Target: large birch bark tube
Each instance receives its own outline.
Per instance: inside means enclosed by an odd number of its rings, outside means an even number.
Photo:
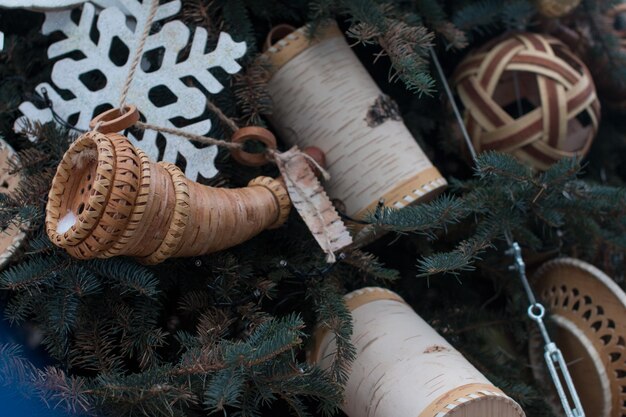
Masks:
[[[326,154],[327,168],[333,178],[324,185],[330,197],[343,201],[348,215],[359,219],[383,197],[387,206],[401,208],[418,201],[431,198],[443,190],[447,183],[420,148],[402,121],[394,102],[384,95],[350,48],[336,24],[332,22],[319,30],[312,41],[305,32],[306,27],[293,31],[267,49],[264,55],[269,59],[272,75],[267,87],[274,103],[273,112],[269,117],[274,127],[286,142],[301,147],[314,146],[319,148]]]
[[[521,417],[525,415],[519,405],[491,383],[442,337],[410,308],[399,295],[381,288],[366,288],[347,294],[345,298],[348,308],[352,313],[354,330],[352,341],[358,352],[347,383],[342,410],[350,417]],[[315,338],[315,347],[310,353],[310,360],[325,369],[331,365],[335,350],[334,336],[330,332],[319,330]]]
[[[74,257],[82,259],[103,258],[119,255],[133,256],[148,264],[159,263],[170,257],[198,256],[232,247],[249,239],[266,229],[280,226],[286,220],[290,210],[290,202],[286,189],[280,181],[267,177],[259,177],[251,181],[247,187],[238,189],[221,189],[201,185],[187,179],[179,168],[172,164],[152,162],[140,149],[136,148],[123,136],[116,133],[102,133],[91,131],[80,137],[67,151],[58,167],[49,194],[46,212],[46,230],[51,241]]]

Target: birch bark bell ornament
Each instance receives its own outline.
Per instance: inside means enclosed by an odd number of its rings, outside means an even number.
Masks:
[[[344,403],[341,409],[350,417],[443,417],[447,416],[482,417],[521,417],[525,415],[520,406],[491,383],[442,337],[414,312],[396,293],[380,288],[365,288],[346,295],[345,300],[353,318],[353,334],[352,341],[358,351],[346,386]],[[334,338],[331,333],[320,329],[315,336],[315,346],[309,356],[310,361],[325,369],[331,366],[335,349]]]
[[[276,27],[268,36],[267,49],[264,55],[270,63],[271,78],[268,84],[268,89],[274,103],[273,114],[267,117],[284,141],[302,148],[313,146],[318,148],[325,154],[331,179],[324,184],[329,196],[342,201],[348,216],[359,218],[375,207],[382,197],[389,206],[400,208],[424,199],[431,198],[443,190],[447,183],[421,150],[405,126],[394,103],[383,94],[349,47],[336,23],[332,22],[318,29],[313,40],[306,34],[307,26],[296,30],[286,25]]]
[[[573,258],[561,258],[549,262],[540,267],[533,278],[533,283],[538,295],[549,307],[555,341],[561,348],[575,385],[584,388],[580,390],[580,400],[587,416],[600,417],[626,417],[626,323],[623,319],[626,315],[626,295],[612,279],[592,265]],[[543,366],[543,348],[539,335],[530,339],[530,357],[536,379],[544,383],[549,377]],[[559,413],[559,400],[554,394],[550,402],[554,407],[555,412]]]
[[[290,210],[290,201],[282,182],[268,177],[259,177],[251,181],[245,189],[220,189],[201,185],[187,179],[181,170],[171,163],[151,161],[144,152],[132,145],[127,138],[114,132],[130,127],[139,118],[136,109],[130,106],[123,115],[116,109],[106,112],[97,121],[99,126],[79,138],[65,154],[56,172],[49,195],[46,211],[46,230],[51,241],[74,257],[82,259],[105,258],[117,255],[133,256],[147,264],[157,264],[168,258],[202,255],[231,247],[251,238],[266,229],[281,226],[286,220]]]
[[[560,159],[566,157],[583,157],[588,151],[597,132],[600,118],[600,105],[592,78],[587,68],[564,44],[553,38],[531,33],[518,33],[488,44],[467,56],[456,69],[452,80],[465,107],[465,124],[477,152],[492,150],[510,153],[537,169],[544,170]]]

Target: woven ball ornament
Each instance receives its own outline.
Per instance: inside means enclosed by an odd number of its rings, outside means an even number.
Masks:
[[[581,157],[586,154],[598,129],[600,117],[600,105],[592,78],[587,68],[564,44],[554,38],[530,33],[518,33],[488,44],[467,56],[457,68],[452,81],[465,108],[464,120],[477,152],[490,150],[510,153],[537,169],[544,170],[560,159],[566,157]]]
[[[546,17],[552,18],[556,18],[564,16],[571,12],[575,8],[581,3],[581,0],[536,0],[535,2],[540,14]]]

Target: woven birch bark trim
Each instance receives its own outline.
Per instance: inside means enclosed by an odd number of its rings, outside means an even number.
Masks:
[[[564,157],[582,156],[587,152],[597,131],[600,118],[600,107],[591,75],[581,60],[556,39],[530,33],[519,33],[500,41],[496,45],[490,44],[472,54],[459,65],[452,80],[466,109],[465,121],[477,151],[498,150],[522,155],[537,168],[546,169],[553,163]],[[494,95],[498,86],[505,80],[511,79],[511,71],[522,74],[532,74],[537,90],[537,97],[527,97],[530,93],[523,87],[521,99],[538,100],[534,109],[520,117],[514,119],[502,106],[510,103],[499,103]],[[583,126],[575,117],[585,111],[590,120],[589,126]],[[568,150],[569,143],[576,134],[582,144],[578,149]]]
[[[391,191],[381,196],[386,206],[388,206],[399,209],[421,202],[435,198],[440,193],[444,191],[448,184],[445,178],[441,176],[437,168],[431,167],[419,173]],[[372,213],[378,205],[377,200],[358,213],[354,218],[359,219],[364,218],[368,213]]]
[[[0,248],[2,248],[0,254],[0,269],[2,269],[13,257],[22,245],[26,237],[26,233],[21,229],[27,227],[26,224],[21,227],[11,223],[8,227],[1,231],[0,242]],[[7,171],[10,160],[17,159],[17,155],[8,143],[1,139],[0,140],[0,169]],[[20,174],[12,174],[8,172],[1,172],[2,182],[8,184],[6,191],[9,195],[18,186],[21,179]]]
[[[299,28],[282,39],[276,42],[265,51],[263,55],[271,64],[270,72],[272,75],[281,68],[288,62],[302,52],[313,45],[330,38],[344,36],[335,21],[324,22],[325,26],[319,28],[312,39],[307,33],[309,26],[307,25]]]
[[[103,255],[103,257],[110,257],[118,255],[124,250],[133,239],[138,226],[146,210],[150,189],[151,174],[150,161],[149,157],[140,149],[136,148],[136,152],[140,162],[140,175],[139,188],[136,200],[129,218],[128,224],[120,237]]]
[[[139,158],[132,144],[124,137],[118,134],[109,133],[105,136],[112,144],[114,149],[116,165],[111,189],[107,203],[99,220],[90,233],[80,244],[67,248],[69,254],[79,259],[91,259],[95,257],[106,257],[105,252],[115,243],[126,227],[131,215],[139,189],[140,167]]]
[[[404,299],[393,291],[379,287],[366,287],[354,291],[345,295],[344,300],[348,308],[351,312],[355,310],[359,307],[368,303],[379,300],[391,300],[405,303]]]
[[[94,132],[88,132],[80,137],[69,148],[58,167],[49,192],[46,210],[46,231],[52,242],[58,246],[65,248],[78,245],[92,233],[93,229],[103,214],[110,194],[116,167],[116,161],[113,145],[105,135]],[[95,157],[98,161],[96,170],[89,196],[83,211],[79,214],[75,223],[64,233],[57,233],[58,220],[66,214],[63,210],[68,204],[64,198],[70,184],[70,179],[75,182],[75,171],[80,163],[88,163],[83,159],[86,155],[80,156],[84,152],[95,152]]]
[[[525,414],[519,405],[495,386],[486,384],[473,383],[473,384],[464,385],[444,394],[436,400],[419,415],[419,417],[442,417],[451,415],[461,411],[462,409],[481,401],[499,399],[503,402],[507,402],[506,409],[503,405],[502,410],[507,410],[507,415],[511,415],[511,408],[521,417],[525,416]]]
[[[268,177],[258,177],[251,180],[248,184],[249,187],[262,187],[268,189],[275,197],[278,208],[278,213],[275,221],[267,229],[273,229],[282,226],[287,220],[291,211],[291,201],[288,193],[285,187],[278,180]]]
[[[159,162],[168,172],[171,176],[174,185],[176,200],[173,217],[172,218],[166,235],[158,249],[152,254],[139,260],[146,264],[157,264],[162,262],[168,258],[174,256],[179,247],[183,244],[182,239],[190,215],[189,190],[186,178],[182,171],[173,164],[164,162]]]

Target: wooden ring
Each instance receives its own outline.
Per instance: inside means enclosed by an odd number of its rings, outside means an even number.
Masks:
[[[296,30],[294,26],[287,24],[280,24],[273,27],[268,34],[265,40],[263,47],[263,53],[277,42],[284,38]]]
[[[252,126],[238,129],[233,135],[231,139],[232,143],[238,143],[242,144],[250,140],[262,142],[269,149],[277,149],[277,144],[275,136],[268,130],[261,127]],[[256,167],[264,165],[269,162],[265,153],[249,153],[240,148],[231,150],[231,153],[233,157],[238,163],[249,166]]]
[[[249,187],[259,186],[265,188],[271,192],[275,198],[278,206],[278,212],[276,220],[272,225],[268,226],[268,229],[274,229],[283,225],[288,219],[291,209],[291,201],[286,187],[282,181],[269,177],[260,176],[251,180],[248,184]]]
[[[135,105],[125,105],[123,114],[119,108],[113,108],[98,115],[91,120],[89,124],[90,129],[94,129],[100,123],[98,130],[101,133],[114,133],[122,131],[134,125],[139,119],[139,113]]]

